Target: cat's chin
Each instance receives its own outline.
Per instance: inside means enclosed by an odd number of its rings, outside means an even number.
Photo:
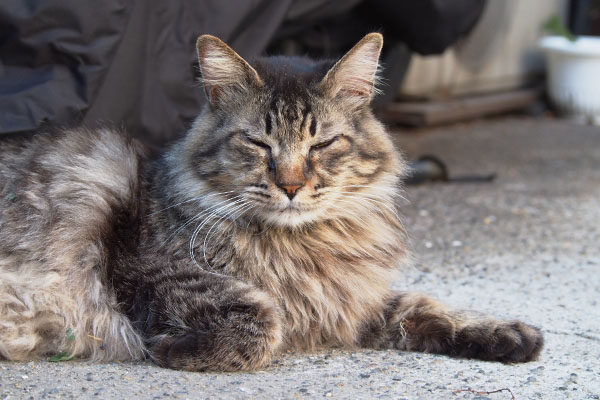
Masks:
[[[302,227],[302,226],[315,223],[323,219],[324,215],[323,211],[319,209],[306,210],[302,210],[291,208],[284,208],[286,209],[273,211],[265,211],[262,216],[267,224],[281,227],[296,228]]]

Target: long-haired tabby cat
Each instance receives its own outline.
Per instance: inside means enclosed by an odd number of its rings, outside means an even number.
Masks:
[[[0,357],[16,361],[62,353],[96,360],[137,359],[148,356],[161,366],[191,370],[253,370],[264,366],[283,349],[306,350],[327,346],[393,348],[519,363],[537,358],[544,342],[539,329],[518,321],[504,321],[456,311],[418,293],[392,291],[389,286],[408,256],[404,229],[395,211],[400,179],[406,168],[386,132],[370,111],[382,38],[376,33],[367,35],[337,63],[311,61],[301,58],[275,57],[260,59],[250,65],[215,36],[203,36],[196,42],[202,78],[209,102],[187,135],[160,157],[150,160],[139,145],[122,134],[109,130],[75,130],[0,143]]]

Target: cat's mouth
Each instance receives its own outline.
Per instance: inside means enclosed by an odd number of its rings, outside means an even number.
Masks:
[[[251,196],[251,202],[254,203],[255,210],[252,215],[260,215],[265,221],[281,226],[296,227],[308,223],[312,223],[323,218],[323,209],[319,206],[322,201],[315,199],[310,199],[313,201],[306,201],[306,199],[300,199],[296,198],[289,200],[286,198],[277,198],[271,197],[266,199],[258,196]]]

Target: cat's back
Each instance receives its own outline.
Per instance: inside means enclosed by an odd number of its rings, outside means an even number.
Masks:
[[[140,160],[143,153],[141,147],[124,135],[108,129],[94,130],[78,129],[51,134],[41,134],[30,138],[18,140],[5,140],[0,143],[0,244],[0,251],[10,252],[12,248],[41,248],[62,229],[66,232],[77,232],[79,227],[100,225],[117,210],[121,210],[134,200],[138,189]]]
[[[37,176],[42,180],[53,175],[67,176],[60,174],[67,173],[72,177],[81,176],[89,176],[93,181],[104,180],[101,174],[113,172],[113,177],[117,179],[121,175],[137,169],[137,160],[143,152],[142,146],[135,142],[126,135],[110,129],[89,130],[85,129],[73,129],[51,134],[47,133],[41,133],[31,137],[4,139],[0,140],[0,174],[4,179],[0,184],[7,184],[6,179],[21,179],[28,176]],[[95,173],[96,177],[91,176]]]

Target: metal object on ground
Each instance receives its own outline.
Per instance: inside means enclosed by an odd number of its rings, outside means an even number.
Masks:
[[[416,161],[410,163],[411,174],[405,181],[406,184],[417,184],[434,181],[438,181],[454,183],[464,183],[491,182],[496,178],[496,173],[476,175],[465,175],[453,177],[450,177],[445,163],[435,156],[427,155],[421,157]]]

